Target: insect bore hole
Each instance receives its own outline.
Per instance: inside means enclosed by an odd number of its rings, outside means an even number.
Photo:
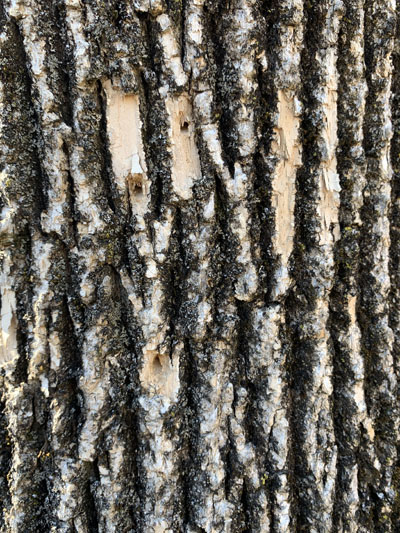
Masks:
[[[160,360],[160,358],[157,354],[156,358],[155,356],[152,363],[154,373],[158,374],[162,372],[162,364]]]
[[[128,181],[130,192],[132,196],[138,196],[142,194],[143,192],[143,176],[140,174],[130,174],[128,177]]]

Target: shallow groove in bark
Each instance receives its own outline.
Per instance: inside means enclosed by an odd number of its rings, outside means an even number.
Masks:
[[[151,181],[151,201],[155,218],[159,220],[162,215],[162,210],[164,199],[166,193],[165,186],[166,173],[164,168],[165,148],[165,140],[160,142],[157,131],[160,107],[159,96],[156,94],[155,81],[145,72],[141,74],[141,82],[143,93],[144,105],[141,112],[144,116],[143,125],[143,139],[149,178]],[[151,45],[149,48],[149,54],[153,54]]]
[[[235,497],[235,510],[232,517],[232,522],[237,529],[243,528],[246,521],[246,515],[251,515],[251,502],[243,498],[243,494],[246,481],[244,476],[243,468],[235,446],[232,429],[232,422],[228,419],[228,441],[226,445],[226,454],[225,458],[226,468],[225,489],[228,501],[232,501]],[[237,390],[240,386],[250,392],[247,374],[248,348],[246,334],[249,326],[248,305],[240,301],[236,301],[236,308],[238,317],[235,344],[235,365],[232,365],[230,372],[230,380],[234,385],[232,410],[234,417],[236,414],[236,407],[238,403]],[[249,416],[244,419],[244,428],[246,432],[246,436],[251,442],[251,432],[248,428],[252,425],[251,415],[249,412]],[[240,497],[239,501],[236,501],[237,495],[233,492],[238,480],[241,480],[241,484]],[[255,527],[257,522],[253,522]]]
[[[67,181],[70,211],[70,216],[72,239],[74,244],[78,247],[78,231],[77,224],[79,216],[76,207],[76,194],[74,182],[73,178],[70,171],[70,161],[67,143],[63,143],[62,148],[63,151],[66,156],[67,160],[68,167],[66,171],[67,173]]]
[[[170,358],[174,345],[178,341],[180,331],[185,329],[183,324],[179,329],[180,323],[184,321],[186,317],[182,315],[182,304],[185,299],[184,289],[185,279],[187,274],[186,255],[183,241],[184,237],[182,222],[182,214],[179,206],[175,212],[172,224],[171,237],[168,253],[169,258],[168,265],[164,281],[165,299],[165,313],[169,320],[167,335],[170,347]]]
[[[25,126],[28,131],[28,143],[26,147],[32,155],[30,162],[32,166],[34,193],[34,199],[30,207],[33,211],[33,220],[36,222],[42,211],[47,208],[46,179],[40,161],[40,152],[38,148],[40,143],[38,129],[38,118],[32,101],[33,97],[32,92],[32,80],[29,72],[27,55],[24,46],[23,37],[17,23],[11,19],[10,24],[11,39],[13,46],[9,51],[8,62],[10,71],[15,71],[15,75],[19,78],[15,87],[22,95],[24,104],[28,110],[26,114],[26,122]],[[8,96],[12,101],[11,93]]]
[[[99,482],[99,475],[97,463],[97,459],[92,465],[88,466],[88,475],[85,488],[84,487],[85,508],[85,512],[87,520],[87,525],[88,533],[99,533],[99,523],[98,512],[95,498],[93,493]]]
[[[28,378],[29,342],[28,327],[29,319],[33,313],[32,309],[33,287],[30,281],[31,275],[32,252],[31,243],[31,238],[28,227],[25,232],[20,241],[22,250],[25,256],[25,262],[21,262],[23,273],[22,279],[18,280],[17,305],[16,311],[17,315],[17,341],[19,357],[15,369],[14,376],[18,383],[27,382]]]

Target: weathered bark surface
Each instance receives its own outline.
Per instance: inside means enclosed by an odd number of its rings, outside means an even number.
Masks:
[[[350,532],[400,532],[399,381],[400,365],[400,32],[393,0],[0,0],[0,206],[1,278],[0,527],[2,532]]]

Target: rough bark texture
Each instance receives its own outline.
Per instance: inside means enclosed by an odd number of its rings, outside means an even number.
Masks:
[[[155,532],[240,532],[383,533],[400,531],[399,381],[400,375],[400,32],[393,0],[0,0],[0,209],[1,277],[0,530],[4,532]]]

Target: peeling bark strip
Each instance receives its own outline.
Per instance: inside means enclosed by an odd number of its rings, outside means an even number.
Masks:
[[[400,222],[400,3],[393,0],[322,0],[318,1],[206,0],[3,0],[0,4],[0,385],[0,531],[16,533],[59,532],[71,533],[152,532],[396,533],[400,528],[399,382]]]

